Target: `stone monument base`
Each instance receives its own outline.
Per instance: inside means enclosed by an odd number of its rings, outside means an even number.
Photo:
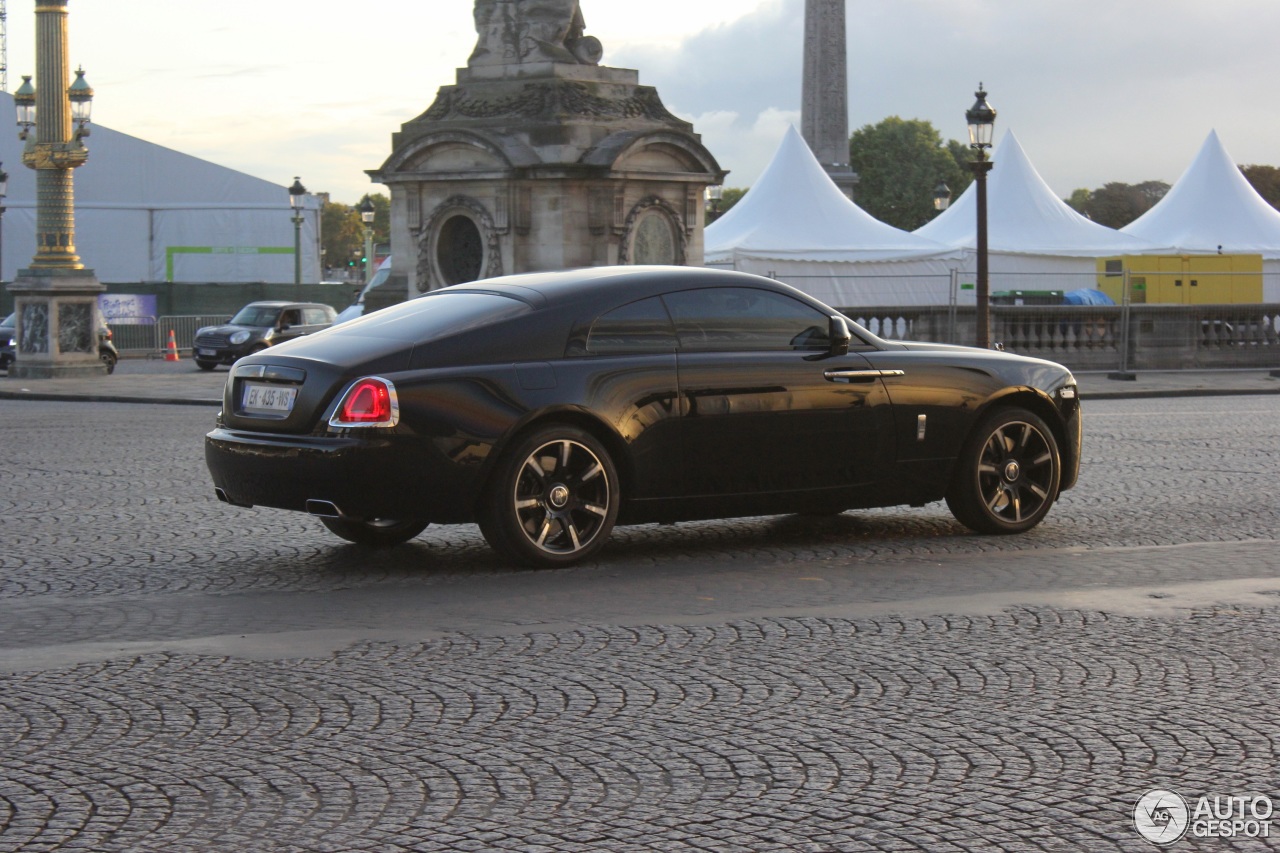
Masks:
[[[106,290],[91,270],[21,270],[8,288],[15,298],[16,329],[15,356],[8,372],[11,378],[57,378],[105,375],[107,371],[98,354],[98,333],[101,323],[96,297]]]

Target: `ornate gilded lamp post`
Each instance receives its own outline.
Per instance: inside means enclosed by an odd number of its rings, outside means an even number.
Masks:
[[[105,290],[91,270],[85,268],[75,250],[73,170],[86,162],[89,154],[82,140],[88,136],[93,92],[80,69],[69,86],[67,0],[41,0],[36,6],[36,86],[28,75],[14,96],[20,138],[24,140],[23,164],[36,171],[36,253],[28,269],[19,270],[9,289],[15,296],[17,315],[17,345],[10,375],[39,378],[106,372],[97,356],[98,294]]]
[[[292,221],[295,232],[295,284],[301,284],[301,229],[304,222],[304,198],[307,192],[305,188],[300,182],[300,178],[295,177],[295,181],[288,189],[290,206],[293,211]]]
[[[373,223],[376,211],[370,198],[367,194],[357,208],[364,228],[364,260],[363,279],[366,284],[371,280],[372,260]]]
[[[966,113],[971,148],[975,149],[977,157],[969,164],[975,175],[977,211],[977,288],[976,292],[977,314],[976,347],[989,348],[991,344],[990,325],[990,305],[987,226],[987,175],[993,167],[993,162],[986,156],[986,150],[991,148],[996,112],[986,101],[986,94],[980,82],[975,104]]]

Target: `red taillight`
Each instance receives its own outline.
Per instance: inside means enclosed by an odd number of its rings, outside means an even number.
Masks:
[[[398,401],[394,386],[390,381],[376,377],[368,377],[359,380],[350,387],[342,399],[329,424],[335,427],[393,427],[398,421]]]

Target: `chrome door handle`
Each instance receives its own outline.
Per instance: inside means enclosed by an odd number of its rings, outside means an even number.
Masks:
[[[871,382],[879,378],[906,375],[904,370],[888,370],[870,369],[868,370],[830,370],[824,371],[824,376],[828,381],[861,382]]]

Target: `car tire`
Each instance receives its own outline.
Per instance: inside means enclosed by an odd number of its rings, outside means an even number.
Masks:
[[[106,368],[107,374],[112,374],[116,368],[118,357],[110,351],[100,350],[99,355],[101,361]]]
[[[196,359],[196,363],[199,368],[204,371],[211,371],[217,366],[217,362]]]
[[[417,520],[406,520],[376,519],[367,521],[333,518],[320,518],[321,522],[333,533],[346,541],[369,547],[392,547],[411,540],[419,534],[428,526],[428,522]]]
[[[964,444],[946,499],[949,508],[958,521],[976,532],[990,534],[1014,534],[1031,529],[1042,520],[1058,497],[1061,473],[1061,456],[1054,434],[1045,422],[1032,412],[1019,408],[1002,408],[983,418]]]
[[[543,427],[517,439],[498,462],[478,513],[481,530],[487,542],[502,556],[526,566],[538,568],[566,566],[589,558],[603,548],[617,519],[621,495],[616,467],[604,445],[586,430],[561,424]]]

